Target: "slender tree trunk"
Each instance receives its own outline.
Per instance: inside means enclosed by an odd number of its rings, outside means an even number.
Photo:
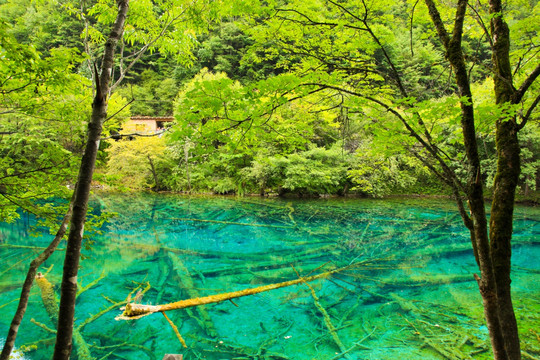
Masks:
[[[52,255],[65,234],[72,215],[72,201],[71,201],[67,212],[53,240],[46,249],[31,262],[28,270],[27,275],[22,287],[20,298],[16,312],[12,320],[4,346],[0,356],[0,360],[8,360],[13,350],[20,325],[25,314],[30,294],[30,291],[39,267]]]
[[[498,158],[497,172],[495,177],[490,222],[490,236],[491,254],[496,282],[497,291],[498,309],[500,320],[501,330],[504,336],[505,348],[509,359],[521,359],[520,346],[517,323],[511,297],[511,242],[513,227],[512,225],[515,193],[520,171],[520,160],[519,155],[520,151],[515,123],[511,121],[500,121],[497,125],[496,138]]]
[[[494,182],[494,188],[490,221],[490,236],[491,254],[496,280],[499,316],[507,354],[509,359],[521,359],[518,328],[511,297],[511,241],[513,229],[513,215],[515,194],[520,172],[520,148],[518,138],[518,127],[515,116],[509,119],[498,119],[496,127],[497,168]],[[513,86],[512,71],[510,64],[510,40],[509,29],[502,15],[501,0],[490,0],[491,28],[493,43],[492,59],[494,68],[495,97],[497,105],[510,104],[514,101],[520,101],[515,96],[516,91]]]
[[[96,74],[96,93],[92,106],[92,114],[88,129],[88,137],[79,172],[78,185],[75,192],[72,215],[64,264],[56,342],[53,356],[53,360],[69,360],[72,348],[73,325],[77,287],[77,278],[82,240],[92,179],[101,136],[103,122],[106,118],[107,114],[108,95],[114,61],[115,48],[122,36],[128,9],[129,0],[117,0],[118,11],[116,19],[108,39],[105,44],[105,49],[101,69],[101,75]]]
[[[184,145],[184,158],[185,162],[186,176],[188,186],[188,190],[190,194],[191,192],[191,182],[190,178],[189,161],[189,146],[190,144],[187,139]]]
[[[154,189],[155,191],[159,191],[160,190],[160,186],[159,181],[156,170],[154,164],[154,163],[150,155],[147,155],[151,169],[152,174],[154,179],[155,185]]]

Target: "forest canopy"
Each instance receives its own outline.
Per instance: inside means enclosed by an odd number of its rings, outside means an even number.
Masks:
[[[360,18],[361,4],[311,1],[263,6],[243,0],[223,12],[222,20],[191,36],[190,42],[175,48],[172,41],[147,53],[125,74],[118,70],[114,79],[126,78],[114,92],[109,113],[116,115],[106,122],[106,136],[127,132],[129,116],[174,116],[176,121],[156,141],[112,136],[101,145],[97,182],[108,188],[128,190],[146,189],[227,194],[368,195],[445,193],[444,186],[430,168],[438,167],[386,106],[392,106],[411,121],[416,130],[427,135],[457,173],[466,173],[460,126],[460,109],[452,73],[425,8],[414,2],[368,2],[369,17]],[[112,20],[104,2],[86,3],[86,9],[76,7],[76,2],[59,3],[5,0],[0,6],[3,56],[2,82],[2,152],[6,171],[5,175],[25,173],[26,181],[43,180],[48,168],[54,167],[55,177],[44,181],[57,192],[74,181],[68,176],[69,166],[80,155],[88,115],[80,112],[92,97],[91,72],[86,55],[99,52],[98,42],[103,36],[101,29]],[[490,70],[489,42],[477,24],[485,19],[487,9],[479,6],[468,20],[464,43],[475,104],[483,176],[490,191],[496,167],[494,124],[501,111],[512,114],[524,111],[535,99],[529,96],[513,108],[497,109],[493,105],[493,76]],[[536,65],[539,5],[535,2],[523,1],[507,3],[516,78],[523,75]],[[518,194],[534,199],[540,179],[538,115],[534,111],[528,125],[520,133],[523,166]],[[34,199],[42,194],[29,194],[23,185],[4,177],[2,185],[7,196]],[[129,23],[124,42],[125,52],[149,35],[130,33]],[[26,145],[26,156],[20,153],[20,135],[29,143],[38,135],[40,144]],[[37,164],[31,153],[39,153],[44,160],[37,169],[23,163]],[[453,11],[449,7],[443,15],[450,19]],[[134,2],[131,6],[144,7],[144,2]],[[42,152],[43,142],[48,141],[47,152]],[[140,21],[142,14],[127,21]]]

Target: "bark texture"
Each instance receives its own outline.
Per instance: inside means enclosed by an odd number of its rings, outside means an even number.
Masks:
[[[504,338],[507,359],[521,359],[518,330],[511,297],[511,242],[513,227],[513,215],[515,194],[520,172],[520,148],[518,138],[518,126],[516,116],[505,119],[498,119],[496,126],[497,169],[494,181],[494,188],[490,221],[490,237],[491,253],[496,281],[498,308],[501,328]],[[502,12],[501,0],[490,0],[491,30],[493,45],[492,59],[494,70],[495,96],[497,105],[511,104],[519,98],[513,85],[512,72],[509,55],[510,49],[510,38],[508,26],[504,20]]]
[[[71,219],[70,228],[66,250],[61,288],[61,293],[56,342],[53,356],[53,360],[69,360],[72,348],[73,325],[77,287],[77,278],[82,240],[92,179],[101,136],[103,122],[107,116],[108,95],[114,61],[114,55],[117,44],[122,36],[129,5],[129,0],[117,0],[118,11],[117,16],[111,32],[106,43],[99,78],[96,70],[96,92],[92,106],[92,114],[88,129],[88,137],[79,172],[78,183],[73,203],[73,214]]]

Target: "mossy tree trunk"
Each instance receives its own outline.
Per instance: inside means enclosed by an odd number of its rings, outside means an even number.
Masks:
[[[100,142],[103,123],[107,116],[108,96],[116,46],[122,36],[129,6],[129,0],[117,0],[118,12],[109,37],[105,44],[105,48],[101,66],[101,74],[98,76],[96,68],[96,92],[92,106],[92,112],[91,119],[88,125],[88,136],[84,154],[81,161],[77,186],[73,203],[73,208],[66,250],[61,288],[61,293],[56,342],[53,356],[53,360],[69,360],[72,348],[73,325],[77,287],[77,278],[84,226],[87,213],[88,201],[95,164]]]
[[[436,6],[432,0],[426,0],[430,15],[440,38],[446,50],[446,56],[454,71],[460,97],[467,99],[461,102],[461,124],[465,148],[469,167],[466,190],[466,194],[470,211],[470,221],[466,221],[470,234],[481,275],[477,278],[484,305],[484,312],[491,339],[494,354],[496,359],[504,359],[505,352],[503,335],[500,329],[496,291],[496,282],[490,255],[487,222],[483,191],[483,186],[480,176],[481,171],[477,145],[473,104],[467,70],[461,45],[463,26],[467,4],[467,0],[459,0],[457,8],[452,35],[447,33]]]
[[[425,0],[438,34],[445,47],[447,57],[455,73],[460,96],[466,100],[461,102],[462,116],[461,122],[465,147],[469,164],[469,176],[466,189],[471,217],[464,220],[471,233],[471,238],[481,275],[477,279],[484,304],[484,312],[489,331],[495,359],[521,359],[518,329],[511,296],[510,277],[512,222],[515,194],[520,172],[518,131],[526,123],[526,117],[519,125],[516,116],[498,119],[496,126],[497,166],[489,226],[489,237],[485,208],[474,122],[473,101],[463,54],[461,50],[461,39],[464,19],[468,0],[459,0],[456,13],[453,32],[451,36],[446,31],[433,0]],[[492,58],[494,75],[496,106],[519,104],[528,88],[537,77],[540,71],[538,66],[518,90],[514,89],[510,61],[510,33],[504,18],[500,0],[490,0]]]
[[[473,101],[464,56],[462,52],[461,40],[465,15],[468,4],[468,0],[459,0],[454,21],[454,28],[452,34],[447,33],[436,6],[432,0],[425,0],[438,34],[446,50],[446,55],[454,71],[460,97],[465,100],[461,102],[461,123],[469,168],[466,191],[466,195],[470,210],[470,218],[462,213],[466,225],[470,230],[472,242],[481,276],[476,276],[484,306],[484,311],[492,345],[495,359],[521,359],[518,329],[511,298],[510,277],[512,224],[515,194],[520,172],[520,149],[517,133],[525,125],[526,117],[518,124],[516,116],[498,119],[496,126],[497,168],[494,183],[494,188],[488,234],[488,224],[485,209],[481,171],[475,130]],[[490,36],[492,47],[493,77],[495,84],[494,92],[497,106],[506,106],[519,103],[527,90],[540,73],[540,65],[533,71],[518,90],[514,89],[510,61],[510,37],[508,27],[505,23],[500,0],[490,0],[491,30]],[[529,114],[539,101],[535,101],[527,113]]]
[[[496,126],[497,169],[494,181],[494,187],[491,211],[489,236],[490,240],[490,253],[492,260],[496,283],[498,307],[501,330],[504,336],[505,347],[508,359],[521,359],[518,330],[511,297],[511,241],[513,229],[513,216],[515,193],[518,183],[521,168],[520,159],[520,146],[518,138],[518,133],[528,120],[525,116],[519,124],[516,114],[508,117],[498,119]],[[501,0],[490,0],[490,10],[491,20],[490,24],[492,40],[492,58],[494,74],[494,92],[497,105],[503,107],[519,104],[530,86],[540,74],[539,64],[517,90],[513,85],[512,69],[510,61],[510,38],[508,26],[504,19]],[[538,97],[526,114],[530,114],[538,102]]]

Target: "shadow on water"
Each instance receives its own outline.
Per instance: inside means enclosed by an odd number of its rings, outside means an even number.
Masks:
[[[94,197],[95,212],[111,211],[119,214],[106,224],[101,235],[93,235],[91,246],[84,251],[79,280],[81,289],[77,304],[74,359],[160,359],[167,353],[183,354],[185,359],[487,359],[491,357],[479,294],[472,275],[476,270],[468,236],[452,203],[439,200],[361,200],[357,199],[293,200],[251,198],[190,197],[170,195],[100,195]],[[540,357],[539,335],[535,326],[540,321],[538,293],[540,210],[532,208],[517,208],[515,221],[513,287],[525,357]],[[15,308],[28,263],[51,238],[46,234],[32,238],[27,231],[33,220],[13,224],[0,224],[2,268],[0,272],[0,335],[5,334]],[[25,358],[47,360],[52,352],[54,333],[54,296],[58,293],[64,253],[58,252],[41,267],[49,286],[34,286],[27,313],[20,330],[17,347],[26,351]],[[187,348],[183,347],[168,320],[159,312],[137,320],[116,320],[129,294],[133,303],[156,305],[258,287],[322,273],[353,265],[326,278],[208,305],[168,311],[167,315],[185,341]],[[49,304],[40,295],[49,291]]]

